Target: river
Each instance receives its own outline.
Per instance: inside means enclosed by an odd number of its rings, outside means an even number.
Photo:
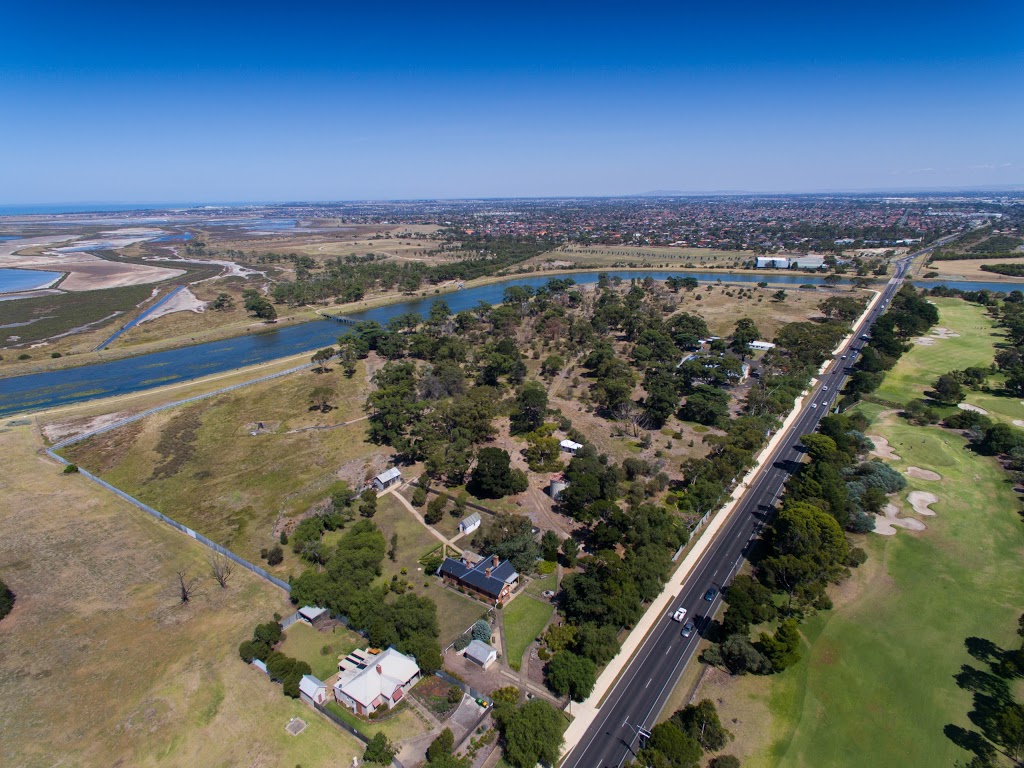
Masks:
[[[334,321],[325,319],[212,342],[77,367],[0,379],[0,416],[130,393],[228,371],[332,345],[347,327]],[[515,285],[539,287],[554,277],[570,277],[580,284],[596,283],[599,273],[581,272],[520,278],[444,294],[419,298],[345,315],[355,321],[370,320],[385,324],[394,317],[412,312],[425,316],[434,302],[442,298],[454,312],[474,308],[481,302],[496,304],[501,302],[505,288]],[[719,282],[726,284],[755,283],[766,280],[774,285],[796,287],[803,284],[823,285],[823,279],[804,274],[781,274],[775,275],[653,271],[610,271],[605,274],[626,280],[650,277],[659,280],[672,276],[697,278],[702,285]],[[971,286],[975,289],[999,290],[997,283],[950,283],[951,287]],[[1006,283],[1001,290],[1012,290]]]

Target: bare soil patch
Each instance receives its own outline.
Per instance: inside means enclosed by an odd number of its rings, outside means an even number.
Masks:
[[[173,297],[144,318],[140,323],[149,322],[158,318],[175,312],[188,311],[199,313],[205,312],[206,303],[195,296],[189,288],[184,288]]]
[[[933,481],[938,481],[942,479],[941,475],[933,471],[920,468],[915,466],[907,467],[906,474],[909,476],[918,479]]]

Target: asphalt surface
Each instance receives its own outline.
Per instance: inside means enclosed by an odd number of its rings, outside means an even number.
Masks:
[[[907,275],[912,259],[946,242],[947,238],[896,262],[896,271],[868,316],[858,325],[850,340],[837,354],[805,401],[798,415],[739,502],[685,582],[681,592],[672,601],[607,696],[595,720],[577,746],[565,757],[562,768],[616,768],[639,751],[640,729],[652,729],[681,674],[694,655],[702,634],[707,628],[721,604],[721,592],[742,565],[751,544],[769,520],[785,482],[801,461],[800,436],[814,431],[822,417],[830,411],[863,344],[875,320],[884,312]],[[682,636],[683,623],[671,618],[680,606],[687,610],[686,618],[695,620],[698,629],[688,638]],[[705,599],[706,592],[713,587],[718,591],[711,602]]]

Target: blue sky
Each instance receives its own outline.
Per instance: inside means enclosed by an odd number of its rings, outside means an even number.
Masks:
[[[658,189],[780,191],[895,189],[1024,184],[1024,3],[983,1],[972,3],[732,3],[692,9],[689,3],[472,3],[362,5],[208,4],[21,4],[5,11],[0,49],[0,203],[87,201],[195,202],[631,194]]]

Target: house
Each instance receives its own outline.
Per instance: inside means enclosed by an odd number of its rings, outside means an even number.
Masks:
[[[471,533],[480,527],[482,520],[479,513],[473,513],[460,521],[458,525],[458,530],[463,534],[467,534]]]
[[[474,639],[465,649],[464,656],[471,661],[486,669],[497,660],[497,651],[490,645],[482,641]]]
[[[317,628],[331,618],[328,609],[320,607],[305,606],[297,610],[300,618],[314,627]]]
[[[759,341],[753,341],[748,344],[748,346],[751,350],[766,351],[774,348],[775,344],[770,342],[757,340]]]
[[[566,452],[573,456],[577,455],[577,453],[584,445],[568,439],[563,439],[560,443],[560,447],[563,452]]]
[[[391,647],[375,656],[369,652],[359,655],[362,664],[344,665],[334,686],[335,700],[358,715],[368,716],[382,707],[393,708],[400,702],[421,677],[420,669],[414,658],[404,655]]]
[[[462,560],[447,558],[437,571],[445,583],[462,588],[489,602],[496,603],[506,601],[518,583],[519,575],[508,560],[501,561],[496,554],[471,565],[464,556]]]
[[[372,486],[378,491],[382,491],[400,482],[402,478],[400,470],[396,467],[393,467],[375,476],[372,481]]]
[[[789,259],[781,257],[756,257],[756,268],[760,269],[767,268],[788,269],[790,264]]]
[[[327,688],[324,682],[309,674],[305,674],[301,679],[299,685],[300,699],[308,704],[323,704],[327,699]]]

